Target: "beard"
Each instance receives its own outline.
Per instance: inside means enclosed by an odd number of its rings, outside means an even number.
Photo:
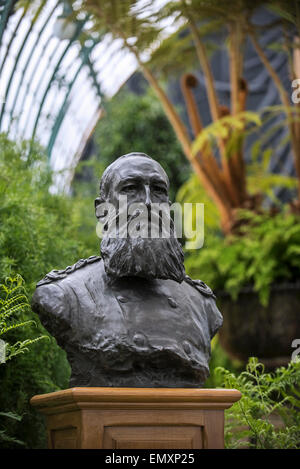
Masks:
[[[139,277],[147,279],[170,279],[180,283],[185,279],[184,256],[182,248],[175,234],[174,225],[171,217],[168,218],[169,228],[169,236],[156,238],[137,236],[131,237],[129,236],[125,237],[104,235],[101,242],[101,253],[103,260],[106,273],[111,280],[123,277]],[[127,229],[136,215],[128,216],[126,229]],[[158,215],[159,222],[162,223],[162,217]],[[148,232],[148,225],[145,230]],[[123,234],[125,229],[122,229]]]

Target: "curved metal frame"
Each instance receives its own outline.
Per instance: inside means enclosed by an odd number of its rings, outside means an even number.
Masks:
[[[23,139],[28,132],[28,127],[31,123],[30,134],[32,140],[36,137],[39,125],[43,120],[43,108],[49,105],[47,99],[60,71],[66,76],[72,65],[68,65],[67,70],[64,65],[68,52],[78,39],[87,19],[78,22],[75,33],[62,50],[58,51],[57,47],[53,48],[43,68],[37,83],[32,88],[32,83],[38,72],[40,73],[42,60],[49,46],[55,38],[51,34],[36,57],[33,45],[16,81],[16,71],[21,60],[22,54],[25,50],[28,54],[27,44],[38,19],[46,4],[46,0],[41,0],[39,6],[19,43],[17,43],[18,50],[4,90],[4,99],[0,114],[0,125],[3,129],[3,121],[5,116],[5,126],[9,134],[12,130],[18,136],[22,131]],[[96,96],[99,100],[99,108],[102,94],[93,63],[90,58],[90,53],[98,42],[94,40],[88,47],[82,44],[78,56],[80,62],[68,78],[66,90],[62,96],[62,102],[59,108],[55,110],[55,94],[53,94],[53,103],[50,101],[53,121],[49,129],[49,134],[47,146],[47,153],[50,160],[55,142],[63,122],[68,115],[68,111],[72,102],[72,91],[83,69],[87,66],[92,82],[86,86],[89,94],[93,89]],[[12,50],[14,42],[27,14],[28,5],[26,5],[17,20],[10,35],[0,67],[0,71],[4,71]],[[57,0],[50,8],[38,29],[36,41],[39,41],[47,31],[47,26],[54,15],[57,15],[57,9],[62,5],[62,0]],[[0,13],[0,37],[2,38],[14,5],[14,0],[8,0]],[[32,104],[26,113],[14,116],[16,109],[23,111],[28,95]],[[81,112],[81,106],[77,106],[76,114]],[[39,109],[33,110],[37,102]],[[27,78],[27,71],[29,76],[28,81],[24,82]],[[11,105],[7,103],[9,97]],[[51,71],[50,78],[47,72]]]
[[[27,12],[28,8],[29,7],[25,8],[24,9],[24,10],[20,17],[20,18],[11,36],[11,38],[7,46],[3,60],[1,65],[0,66],[0,75],[1,75],[3,67],[9,54],[10,49],[12,44],[15,39],[16,34]]]
[[[63,60],[71,46],[73,41],[77,38],[81,30],[82,26],[81,24],[80,26],[78,26],[74,35],[67,45],[59,59],[53,72],[50,80],[41,100],[40,105],[35,121],[32,134],[32,139],[34,139],[36,134],[36,131],[40,115],[41,115],[42,108],[45,102],[45,100],[53,82],[55,79],[58,70]]]
[[[64,101],[56,118],[55,122],[53,126],[53,130],[47,147],[47,151],[48,155],[51,155],[52,149],[56,138],[63,120],[66,112],[69,106],[69,98],[74,85],[83,67],[88,63],[90,50],[95,46],[93,45],[92,47],[83,49],[82,52],[83,57],[82,61],[75,74],[71,82],[68,87],[68,90],[65,96]]]
[[[32,30],[35,21],[44,7],[47,0],[43,0],[32,20],[31,24],[27,32],[23,41],[23,43],[19,50],[14,63],[13,69],[11,73],[10,79],[7,86],[3,103],[0,116],[0,127],[1,125],[2,119],[4,114],[7,100],[13,79],[14,74],[16,69],[23,50],[23,48],[27,41]]]
[[[14,5],[14,0],[7,0],[3,9],[0,20],[0,44],[2,43],[2,39],[3,35],[9,16]]]
[[[27,61],[22,71],[22,72],[19,85],[15,94],[14,101],[11,110],[10,115],[12,121],[13,115],[22,85],[22,82],[24,78],[26,72],[33,56],[31,52],[28,57]],[[59,0],[58,0],[56,4],[47,17],[42,27],[39,32],[37,37],[37,41],[39,40],[43,33],[47,25],[50,18],[56,9],[60,2]],[[29,85],[30,83],[31,79],[30,81],[29,79]],[[25,14],[23,13],[22,17]],[[29,86],[28,84],[28,88],[29,90]]]

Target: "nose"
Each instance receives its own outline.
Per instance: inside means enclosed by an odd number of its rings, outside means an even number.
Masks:
[[[151,203],[151,194],[149,185],[145,185],[145,205],[148,207],[150,207]]]

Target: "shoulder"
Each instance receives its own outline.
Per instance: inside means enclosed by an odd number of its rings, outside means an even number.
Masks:
[[[101,259],[99,256],[92,256],[86,259],[81,259],[74,264],[62,270],[53,270],[47,274],[44,278],[37,283],[35,291],[32,298],[32,309],[39,314],[53,313],[57,316],[66,316],[71,308],[76,309],[77,299],[85,289],[85,278],[94,277],[98,279],[99,275],[95,275],[94,269],[98,266]]]
[[[211,340],[223,324],[223,319],[222,315],[217,306],[216,301],[216,297],[213,292],[203,281],[199,280],[192,280],[190,277],[186,276],[185,281],[190,285],[196,289],[203,297],[204,295],[204,300],[203,304],[205,312],[207,319],[207,324],[210,336]]]
[[[45,283],[35,290],[31,300],[31,308],[39,317],[42,324],[49,333],[55,337],[60,345],[60,337],[63,337],[65,333],[69,330],[69,325],[71,312],[69,306],[68,301],[63,290],[58,283]]]
[[[205,284],[202,280],[195,280],[191,279],[187,274],[184,280],[184,281],[193,287],[203,295],[207,297],[210,297],[214,299],[215,301],[216,297],[215,295],[209,286]]]
[[[35,291],[32,298],[31,305],[33,310],[40,315],[44,315],[50,313],[56,316],[66,317],[70,312],[71,307],[75,308],[74,304],[73,304],[77,297],[76,293],[79,287],[83,288],[84,283],[82,280],[82,276],[90,273],[89,271],[102,259],[98,256],[92,256],[87,259],[81,259],[74,264],[62,270],[53,270],[47,274],[44,278],[37,283]]]
[[[62,270],[53,270],[47,274],[46,274],[44,278],[38,282],[36,286],[38,290],[42,286],[56,283],[60,280],[67,278],[72,274],[86,267],[96,263],[101,260],[101,256],[91,256],[86,259],[81,259],[71,266],[69,266]]]
[[[33,294],[31,302],[31,306],[33,311],[39,314],[45,311],[55,311],[57,315],[66,308],[66,301],[63,289],[59,285],[58,283],[46,283],[37,288],[36,288]]]

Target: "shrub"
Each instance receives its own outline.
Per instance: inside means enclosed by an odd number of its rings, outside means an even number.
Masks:
[[[12,278],[8,278],[5,283],[0,284],[0,366],[4,367],[7,362],[15,357],[28,351],[28,347],[40,340],[46,338],[46,336],[40,336],[33,339],[28,338],[24,340],[13,343],[7,341],[6,337],[12,334],[12,332],[19,328],[25,328],[34,322],[30,320],[24,321],[21,319],[30,308],[24,285],[23,279],[19,276]],[[9,435],[6,428],[1,424],[0,431],[0,444],[11,444],[24,445],[25,443]],[[9,428],[13,423],[22,421],[22,417],[14,412],[0,412],[0,418],[10,422]]]
[[[16,322],[15,318],[24,316],[30,309],[30,307],[24,286],[23,285],[23,279],[19,276],[6,279],[5,283],[0,284],[0,337],[14,331],[18,328],[27,326],[35,322],[32,320],[27,320],[19,322]],[[19,341],[13,344],[7,342],[1,338],[1,346],[2,350],[0,364],[5,363],[18,355],[28,351],[28,346],[47,336],[41,336],[34,339],[26,339],[21,342]]]
[[[66,267],[65,262],[70,262],[78,260],[82,246],[79,245],[76,235],[77,224],[74,223],[74,213],[71,198],[60,195],[50,194],[49,190],[52,183],[52,175],[45,155],[38,145],[27,142],[16,144],[2,134],[0,138],[0,249],[0,279],[18,273],[23,277],[30,292],[34,289],[36,281],[43,277],[50,269]]]
[[[20,274],[25,281],[29,302],[37,281],[52,269],[61,269],[88,255],[78,233],[80,217],[71,197],[51,193],[52,175],[47,159],[43,151],[37,144],[30,142],[22,142],[18,144],[8,139],[6,135],[0,134],[0,282],[3,283],[5,278]],[[21,423],[16,421],[14,437],[25,442],[27,447],[36,448],[46,446],[44,423],[43,418],[30,408],[29,401],[33,395],[57,390],[68,387],[70,368],[63,350],[58,347],[54,338],[50,337],[48,341],[37,342],[32,350],[18,356],[18,360],[10,360],[5,367],[0,367],[1,390],[0,395],[0,407],[5,412],[13,412],[23,416]],[[28,308],[22,314],[22,321],[35,321],[37,327],[32,332],[32,340],[42,334],[48,335],[35,314]],[[13,333],[14,342],[22,342],[27,339],[24,328],[17,328]]]
[[[264,373],[264,366],[253,356],[248,362],[247,369],[237,376],[233,373],[221,367],[214,370],[221,387],[238,389],[242,394],[240,401],[236,402],[231,408],[225,411],[225,443],[227,448],[233,448],[278,449],[300,449],[300,392],[299,388],[300,378],[300,362],[298,358],[286,367],[280,367],[272,373]]]

